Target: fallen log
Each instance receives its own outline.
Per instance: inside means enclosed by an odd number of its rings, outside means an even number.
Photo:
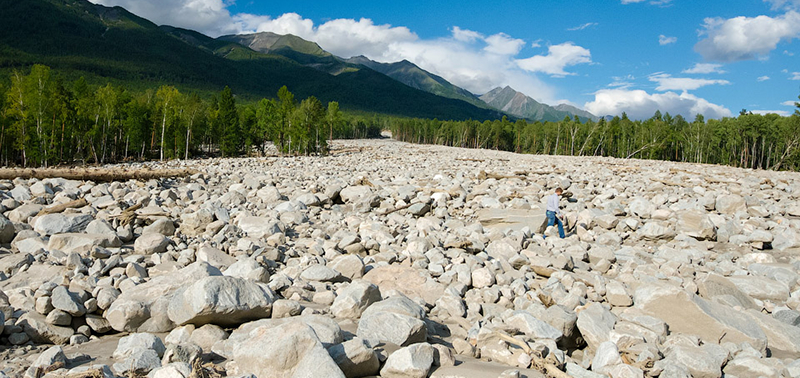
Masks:
[[[200,172],[193,169],[132,169],[110,168],[74,168],[55,168],[33,169],[5,168],[0,169],[0,179],[7,179],[12,180],[17,178],[28,179],[33,178],[37,179],[58,178],[73,180],[103,182],[135,180],[144,180],[157,179],[169,177],[183,177],[193,175]]]
[[[49,214],[60,213],[70,208],[80,208],[88,205],[88,201],[84,198],[80,199],[61,204],[59,204],[44,208],[38,213],[38,216]]]

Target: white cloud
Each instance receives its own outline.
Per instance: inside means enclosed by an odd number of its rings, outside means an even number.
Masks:
[[[800,80],[800,72],[792,72],[790,77],[789,80],[796,80],[794,81]]]
[[[708,60],[729,62],[759,58],[766,58],[770,52],[776,48],[778,43],[784,40],[790,40],[800,36],[800,13],[792,10],[783,15],[774,18],[766,16],[748,17],[741,16],[729,19],[715,18],[706,18],[703,25],[704,29],[700,34],[706,37],[695,45],[695,50]]]
[[[668,37],[662,34],[663,35],[659,35],[659,44],[663,46],[664,45],[673,44],[677,42],[677,37]]]
[[[665,7],[670,5],[672,1],[673,0],[651,0],[648,4],[654,5],[661,6]],[[621,0],[621,4],[626,4],[639,3],[647,1],[648,0]]]
[[[227,8],[234,0],[90,0],[95,3],[110,6],[122,6],[136,14],[157,23],[192,29],[214,37],[221,35],[268,31],[280,34],[292,34],[317,43],[325,50],[342,57],[361,55],[380,62],[395,62],[405,59],[446,79],[456,85],[478,94],[484,93],[498,86],[508,85],[542,102],[553,103],[557,98],[555,89],[538,78],[536,72],[556,76],[571,75],[564,68],[577,64],[592,62],[589,50],[571,43],[549,46],[547,54],[530,57],[518,56],[527,42],[502,33],[487,36],[475,31],[453,26],[449,37],[433,39],[422,39],[406,27],[375,24],[371,19],[335,19],[318,24],[295,13],[289,13],[276,17],[248,14],[231,14]],[[529,46],[538,47],[542,40],[535,40]]]
[[[787,51],[789,50],[785,50],[784,49],[783,54],[789,56],[794,56],[795,54],[791,52]]]
[[[726,80],[714,80],[704,79],[688,78],[672,77],[671,75],[664,73],[654,73],[647,78],[651,81],[658,83],[656,90],[659,91],[668,91],[672,90],[687,91],[693,90],[710,85],[727,85],[731,83]]]
[[[487,52],[500,55],[508,55],[512,56],[517,55],[525,44],[524,40],[512,38],[502,32],[485,38],[487,45],[484,49]]]
[[[794,107],[797,101],[793,100],[789,100],[791,101],[785,101],[781,103],[781,105]]]
[[[632,81],[636,78],[632,75],[629,74],[623,77],[615,76],[612,77],[613,82],[606,86],[610,88],[625,89],[629,88],[633,86],[633,82]]]
[[[120,6],[137,15],[145,18],[159,25],[168,25],[196,30],[214,36],[232,33],[237,33],[250,25],[241,24],[247,17],[235,19],[226,8],[227,4],[222,0],[143,0],[89,0],[94,3],[109,6]]]
[[[731,111],[723,106],[711,103],[706,100],[685,92],[680,94],[670,92],[650,94],[642,90],[610,89],[604,89],[595,93],[594,101],[585,103],[584,108],[597,116],[610,115],[620,115],[623,111],[632,119],[643,119],[650,118],[658,109],[663,113],[668,112],[673,115],[680,114],[687,118],[692,118],[698,114],[702,114],[707,118],[719,118],[731,116]]]
[[[466,29],[462,29],[455,25],[451,30],[454,39],[461,42],[474,42],[475,40],[483,38],[483,37],[480,33]]]
[[[590,50],[569,42],[561,44],[549,46],[547,55],[539,55],[524,59],[516,60],[517,65],[524,70],[531,72],[541,72],[557,77],[561,77],[575,74],[564,71],[567,66],[588,63],[592,63]]]
[[[800,0],[763,0],[766,2],[772,4],[772,10],[785,9],[796,9],[800,8]]]
[[[761,76],[757,78],[758,83],[759,82],[761,82],[765,81],[770,80],[770,77],[765,75],[766,76]]]
[[[567,31],[578,31],[586,29],[590,27],[596,26],[599,24],[595,22],[590,22],[572,28],[568,28]]]
[[[693,74],[703,74],[716,73],[721,74],[727,72],[721,69],[722,65],[718,64],[706,63],[696,63],[692,68],[682,71],[682,73]]]
[[[751,112],[755,114],[765,115],[768,114],[777,114],[781,116],[788,116],[792,114],[792,113],[788,111],[778,110],[752,110]]]

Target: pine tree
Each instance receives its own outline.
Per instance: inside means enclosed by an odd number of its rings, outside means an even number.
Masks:
[[[221,148],[222,155],[227,157],[241,155],[243,140],[237,111],[235,101],[230,88],[226,86],[220,95],[219,102],[219,111],[218,120],[223,133]]]

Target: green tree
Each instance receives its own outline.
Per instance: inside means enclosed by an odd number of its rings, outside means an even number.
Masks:
[[[175,87],[169,86],[161,86],[156,93],[156,97],[158,102],[158,107],[162,113],[160,148],[160,161],[164,161],[165,135],[168,117],[174,116],[175,103],[179,95],[178,91]]]
[[[227,157],[241,155],[242,145],[242,136],[234,97],[230,88],[226,86],[220,95],[219,102],[219,108],[218,121],[223,134],[221,149],[222,154]]]

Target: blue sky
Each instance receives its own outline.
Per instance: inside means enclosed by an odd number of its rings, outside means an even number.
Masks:
[[[538,100],[554,105],[565,101],[599,115],[627,113],[633,118],[647,118],[657,109],[693,119],[698,112],[711,119],[736,114],[742,109],[757,112],[771,111],[790,115],[800,90],[800,0],[732,0],[728,1],[646,0],[516,1],[356,1],[336,2],[324,1],[176,0],[92,0],[97,3],[122,6],[157,23],[191,28],[213,36],[246,32],[265,31],[294,34],[319,43],[324,49],[343,57],[362,55],[385,63],[406,59],[478,95],[506,84]]]

